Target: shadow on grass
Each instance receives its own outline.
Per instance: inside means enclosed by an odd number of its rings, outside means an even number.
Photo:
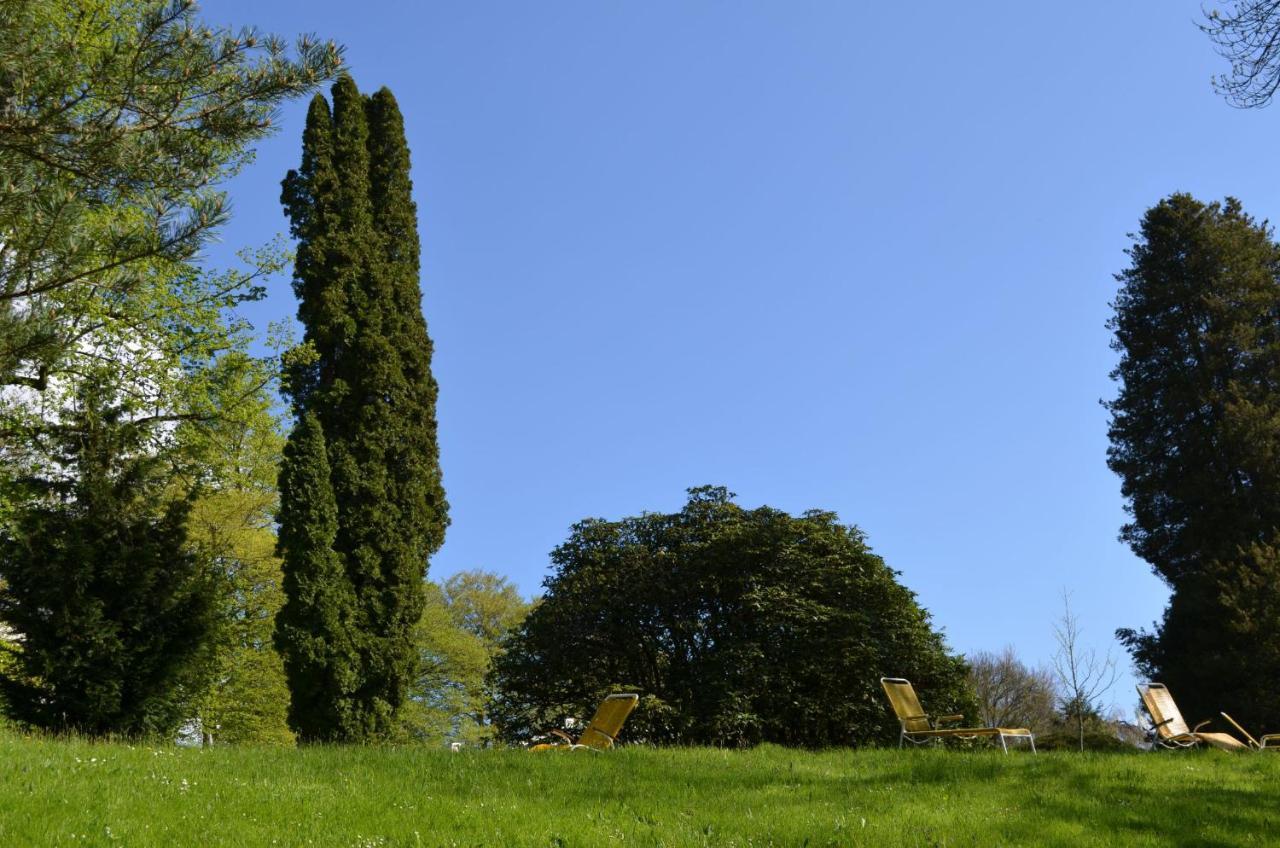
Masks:
[[[659,799],[675,780],[686,797],[708,799],[755,798],[775,823],[842,809],[891,831],[892,844],[925,845],[1195,845],[1210,848],[1269,843],[1280,828],[1276,767],[1256,756],[1193,752],[1159,754],[1015,756],[937,752],[850,752],[842,764],[829,752],[808,761],[788,751],[752,763],[726,758],[724,769],[674,769],[657,774],[632,772],[616,800]],[[862,839],[856,831],[838,844],[873,844],[889,833]]]
[[[1001,797],[1019,805],[1024,813],[1006,817],[991,828],[1005,844],[1015,845],[1064,843],[1130,845],[1142,842],[1182,846],[1191,845],[1218,848],[1229,846],[1273,844],[1273,835],[1280,831],[1276,770],[1253,755],[1212,752],[1183,752],[1127,756],[1060,754],[1014,763],[992,758],[952,763],[910,763],[908,774],[912,785],[929,785],[936,789],[950,788],[973,799]]]
[[[1191,845],[1215,848],[1253,844],[1274,844],[1271,837],[1280,823],[1274,811],[1267,809],[1273,800],[1260,798],[1257,792],[1238,789],[1208,789],[1200,787],[1174,797],[1172,793],[1154,793],[1106,786],[1103,801],[1084,800],[1080,790],[1037,799],[1038,816],[1075,824],[1085,822],[1091,835],[1118,845],[1132,844],[1140,838],[1156,838],[1170,845]],[[1032,844],[1039,829],[1019,825],[1009,836],[1015,844]]]

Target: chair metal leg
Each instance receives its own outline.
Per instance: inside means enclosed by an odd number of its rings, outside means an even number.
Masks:
[[[1009,738],[1017,739],[1020,738],[1025,738],[1027,739],[1033,754],[1037,753],[1034,742],[1034,735],[1029,735],[1025,736],[1019,735],[1008,736],[1005,734],[998,734],[1002,748],[1006,754],[1008,753],[1007,740]]]

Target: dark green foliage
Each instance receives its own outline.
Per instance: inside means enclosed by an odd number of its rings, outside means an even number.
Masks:
[[[833,512],[811,511],[797,517],[766,507],[744,511],[722,487],[694,488],[684,509],[674,514],[648,513],[618,521],[588,520],[575,525],[569,539],[551,554],[557,571],[545,582],[546,594],[495,661],[494,681],[500,694],[492,710],[500,733],[517,741],[552,726],[564,715],[589,716],[602,695],[618,688],[638,691],[643,699],[626,732],[629,738],[664,744],[748,745],[763,742],[810,746],[855,744],[896,739],[897,726],[878,683],[881,675],[911,678],[927,707],[938,713],[974,710],[964,662],[951,654],[910,591],[897,582],[895,572],[869,550],[859,529],[841,525]]]
[[[137,735],[172,732],[189,714],[186,709],[202,689],[218,620],[217,585],[186,542],[190,501],[171,498],[163,454],[143,442],[148,431],[123,420],[89,389],[79,418],[65,427],[61,461],[65,479],[53,468],[47,478],[32,482],[33,496],[11,530],[0,541],[0,617],[21,636],[21,648],[0,682],[12,717],[39,727],[84,733]]]
[[[1169,686],[1189,720],[1208,718],[1223,708],[1252,726],[1275,726],[1280,717],[1280,615],[1275,612],[1280,573],[1276,544],[1280,521],[1280,254],[1267,226],[1251,219],[1234,199],[1208,205],[1178,193],[1149,210],[1130,254],[1132,265],[1117,277],[1122,285],[1110,324],[1121,359],[1112,376],[1122,387],[1112,403],[1108,464],[1121,478],[1131,520],[1120,535],[1173,590],[1163,620],[1154,632],[1119,631],[1142,672]]]
[[[321,427],[313,414],[307,413],[299,420],[286,445],[280,475],[279,552],[282,557],[283,587],[286,600],[276,618],[276,643],[283,656],[291,696],[290,726],[310,739],[344,739],[360,735],[361,717],[354,697],[359,684],[356,634],[353,629],[354,595],[338,554],[332,549],[337,532],[337,510],[329,480],[330,473]]]
[[[418,241],[403,123],[393,97],[384,89],[371,98],[362,97],[350,77],[343,75],[333,87],[333,112],[320,96],[313,101],[308,116],[301,169],[286,176],[282,198],[299,244],[294,283],[307,342],[292,358],[288,384],[297,415],[314,414],[322,433],[337,526],[329,551],[335,555],[350,592],[351,655],[342,661],[356,667],[356,689],[329,692],[349,705],[350,717],[337,732],[342,739],[384,738],[395,730],[395,713],[403,703],[417,663],[412,631],[424,608],[422,584],[429,556],[442,544],[448,515],[439,466],[435,416],[436,385],[430,370],[432,348],[420,307]],[[332,727],[295,710],[296,730],[304,738],[333,738]]]

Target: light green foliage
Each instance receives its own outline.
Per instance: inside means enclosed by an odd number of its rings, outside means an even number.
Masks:
[[[143,348],[169,332],[163,292],[177,298],[202,297],[200,292],[183,291],[184,265],[227,217],[225,198],[216,186],[252,159],[251,144],[270,133],[272,113],[284,99],[304,93],[335,72],[342,58],[335,45],[300,39],[295,60],[278,38],[246,30],[235,32],[203,25],[191,0],[7,0],[0,4],[0,383],[42,389],[56,376],[76,369],[65,357],[93,341],[104,318],[133,327]]]
[[[490,656],[497,654],[504,639],[522,623],[532,605],[523,599],[516,588],[503,576],[479,570],[458,572],[443,583],[443,593],[455,625],[476,637]]]
[[[487,729],[477,721],[476,714],[483,710],[485,676],[488,670],[490,657],[481,639],[457,625],[444,592],[438,584],[428,581],[425,588],[426,601],[422,616],[414,630],[414,640],[419,652],[419,668],[401,717],[403,728],[410,738],[430,744],[457,741],[474,744],[487,738]]]
[[[252,328],[235,314],[234,307],[261,294],[254,280],[281,268],[285,258],[278,245],[242,255],[253,267],[251,271],[204,272],[187,265],[155,262],[144,283],[134,286],[127,295],[101,297],[81,303],[75,336],[59,358],[59,370],[49,372],[40,386],[11,386],[0,395],[0,469],[12,476],[46,464],[41,441],[71,415],[81,380],[89,374],[111,386],[120,411],[136,423],[151,425],[153,445],[166,440],[181,423],[207,423],[229,415],[251,415],[255,397],[271,378],[246,352]]]
[[[222,625],[215,647],[211,688],[196,708],[203,728],[218,741],[231,743],[292,744],[294,737],[287,724],[288,693],[282,660],[272,644],[275,617],[283,602],[282,577],[273,524],[278,501],[275,482],[283,440],[276,427],[265,390],[260,389],[242,404],[243,415],[202,427],[189,426],[184,433],[207,478],[192,508],[189,527],[190,542],[221,579]],[[246,393],[259,382],[251,371],[241,392]]]
[[[450,741],[478,744],[490,741],[495,734],[487,714],[490,695],[486,680],[494,657],[500,653],[502,640],[522,622],[531,606],[504,577],[483,571],[465,571],[451,577],[441,585],[427,581],[425,610],[413,634],[421,662],[402,719],[406,731],[412,738],[431,743]]]
[[[532,754],[524,751],[312,746],[294,751],[226,747],[199,751],[104,745],[0,737],[0,843],[7,845],[124,845],[146,848],[297,845],[391,848],[422,846],[864,846],[868,848],[922,848],[950,846],[1080,846],[1084,848],[1165,848],[1269,845],[1280,828],[1280,757],[1213,752],[1045,755],[882,750],[808,752],[767,746],[748,751],[625,748],[602,754]]]

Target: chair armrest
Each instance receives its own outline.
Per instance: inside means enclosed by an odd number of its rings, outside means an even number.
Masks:
[[[569,735],[562,731],[557,729],[552,729],[547,732],[553,736],[560,738],[565,742],[571,745],[575,744],[573,739]]]
[[[1152,729],[1158,729],[1163,726],[1172,722],[1174,719],[1170,718],[1160,722],[1152,724]]]
[[[935,726],[940,726],[946,723],[959,723],[964,721],[964,715],[946,715],[936,717],[934,722]]]
[[[1197,724],[1192,728],[1191,733],[1198,733],[1200,729],[1211,723],[1212,719],[1207,719]]]

